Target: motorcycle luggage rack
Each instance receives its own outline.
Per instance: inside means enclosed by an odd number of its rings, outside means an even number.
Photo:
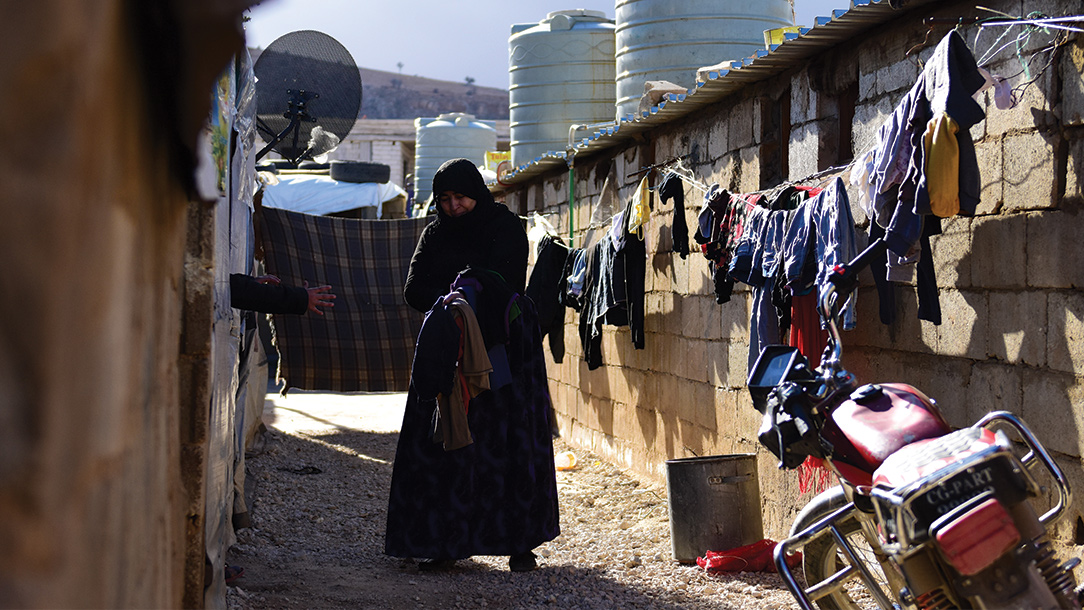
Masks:
[[[987,414],[972,426],[994,430],[999,424],[1003,424],[1015,430],[1030,451],[1020,459],[1021,463],[1030,470],[1038,464],[1044,466],[1052,478],[1058,490],[1058,502],[1038,518],[1045,527],[1061,518],[1072,501],[1072,495],[1067,478],[1062,470],[1057,465],[1047,451],[1020,418],[1013,414],[1005,411],[996,411]]]
[[[778,544],[774,552],[774,559],[777,571],[798,603],[802,610],[817,610],[813,602],[840,590],[846,582],[856,577],[861,579],[881,610],[892,610],[896,607],[887,596],[865,563],[859,559],[855,550],[839,529],[837,525],[857,512],[854,503],[850,502]],[[829,530],[835,541],[850,563],[829,577],[804,589],[797,581],[786,562],[786,558],[793,553],[802,549],[815,538],[825,534],[825,530]]]

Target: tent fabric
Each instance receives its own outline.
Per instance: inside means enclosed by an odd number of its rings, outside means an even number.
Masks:
[[[362,220],[309,215],[272,208],[261,209],[266,270],[286,283],[300,286],[306,280],[310,286],[329,284],[337,296],[334,306],[322,316],[310,312],[305,315],[272,315],[276,345],[280,353],[278,379],[285,382],[285,388],[341,392],[403,392],[408,389],[414,344],[424,317],[406,305],[402,295],[409,263],[416,244],[429,219]]]
[[[401,195],[406,198],[407,192],[394,183],[354,183],[335,180],[326,175],[297,174],[279,176],[276,184],[264,184],[262,206],[315,215],[332,214],[363,207],[377,207],[382,203]]]

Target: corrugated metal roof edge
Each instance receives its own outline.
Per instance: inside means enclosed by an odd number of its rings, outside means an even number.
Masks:
[[[851,9],[835,9],[830,16],[816,17],[813,27],[802,27],[798,34],[786,33],[783,42],[739,60],[734,60],[729,70],[709,71],[707,81],[699,81],[684,94],[667,94],[661,102],[638,116],[633,112],[613,123],[597,129],[590,136],[579,139],[571,150],[574,155],[591,153],[610,148],[638,133],[687,115],[700,107],[717,101],[751,83],[761,81],[776,75],[821,51],[851,39],[866,29],[882,24],[905,11],[930,3],[934,0],[912,0],[900,9],[891,8],[889,0],[853,0]],[[559,167],[567,168],[568,151],[550,151],[517,167],[499,183],[490,184],[491,188],[499,192]]]

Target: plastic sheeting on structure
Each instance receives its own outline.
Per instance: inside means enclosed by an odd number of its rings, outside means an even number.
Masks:
[[[406,191],[394,183],[358,183],[338,181],[324,175],[299,174],[278,176],[277,184],[265,184],[262,206],[315,215],[326,215],[364,207],[377,207],[382,203],[401,195],[406,198]]]

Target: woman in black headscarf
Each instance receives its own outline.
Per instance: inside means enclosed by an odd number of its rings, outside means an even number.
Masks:
[[[512,289],[521,294],[525,291],[528,241],[520,219],[503,204],[495,202],[477,168],[469,159],[456,159],[444,163],[434,175],[432,192],[437,204],[437,220],[426,227],[418,243],[410,265],[404,292],[407,304],[423,313],[429,311],[437,298],[447,294],[450,286],[460,272],[468,267],[488,269],[497,272]]]
[[[450,569],[456,560],[476,555],[508,556],[511,571],[524,571],[536,568],[534,548],[560,534],[550,419],[551,406],[537,314],[532,300],[521,296],[525,290],[528,241],[520,218],[493,198],[476,167],[467,158],[444,162],[433,178],[433,195],[437,202],[437,219],[424,229],[411,262],[404,295],[410,306],[427,313],[415,352],[410,386],[393,469],[384,552],[390,556],[420,558],[420,571]],[[436,397],[460,390],[448,379],[462,353],[461,330],[448,311],[460,294],[471,303],[492,367],[488,389],[470,397],[466,414],[470,443],[452,448],[440,442],[433,423],[441,419]]]

